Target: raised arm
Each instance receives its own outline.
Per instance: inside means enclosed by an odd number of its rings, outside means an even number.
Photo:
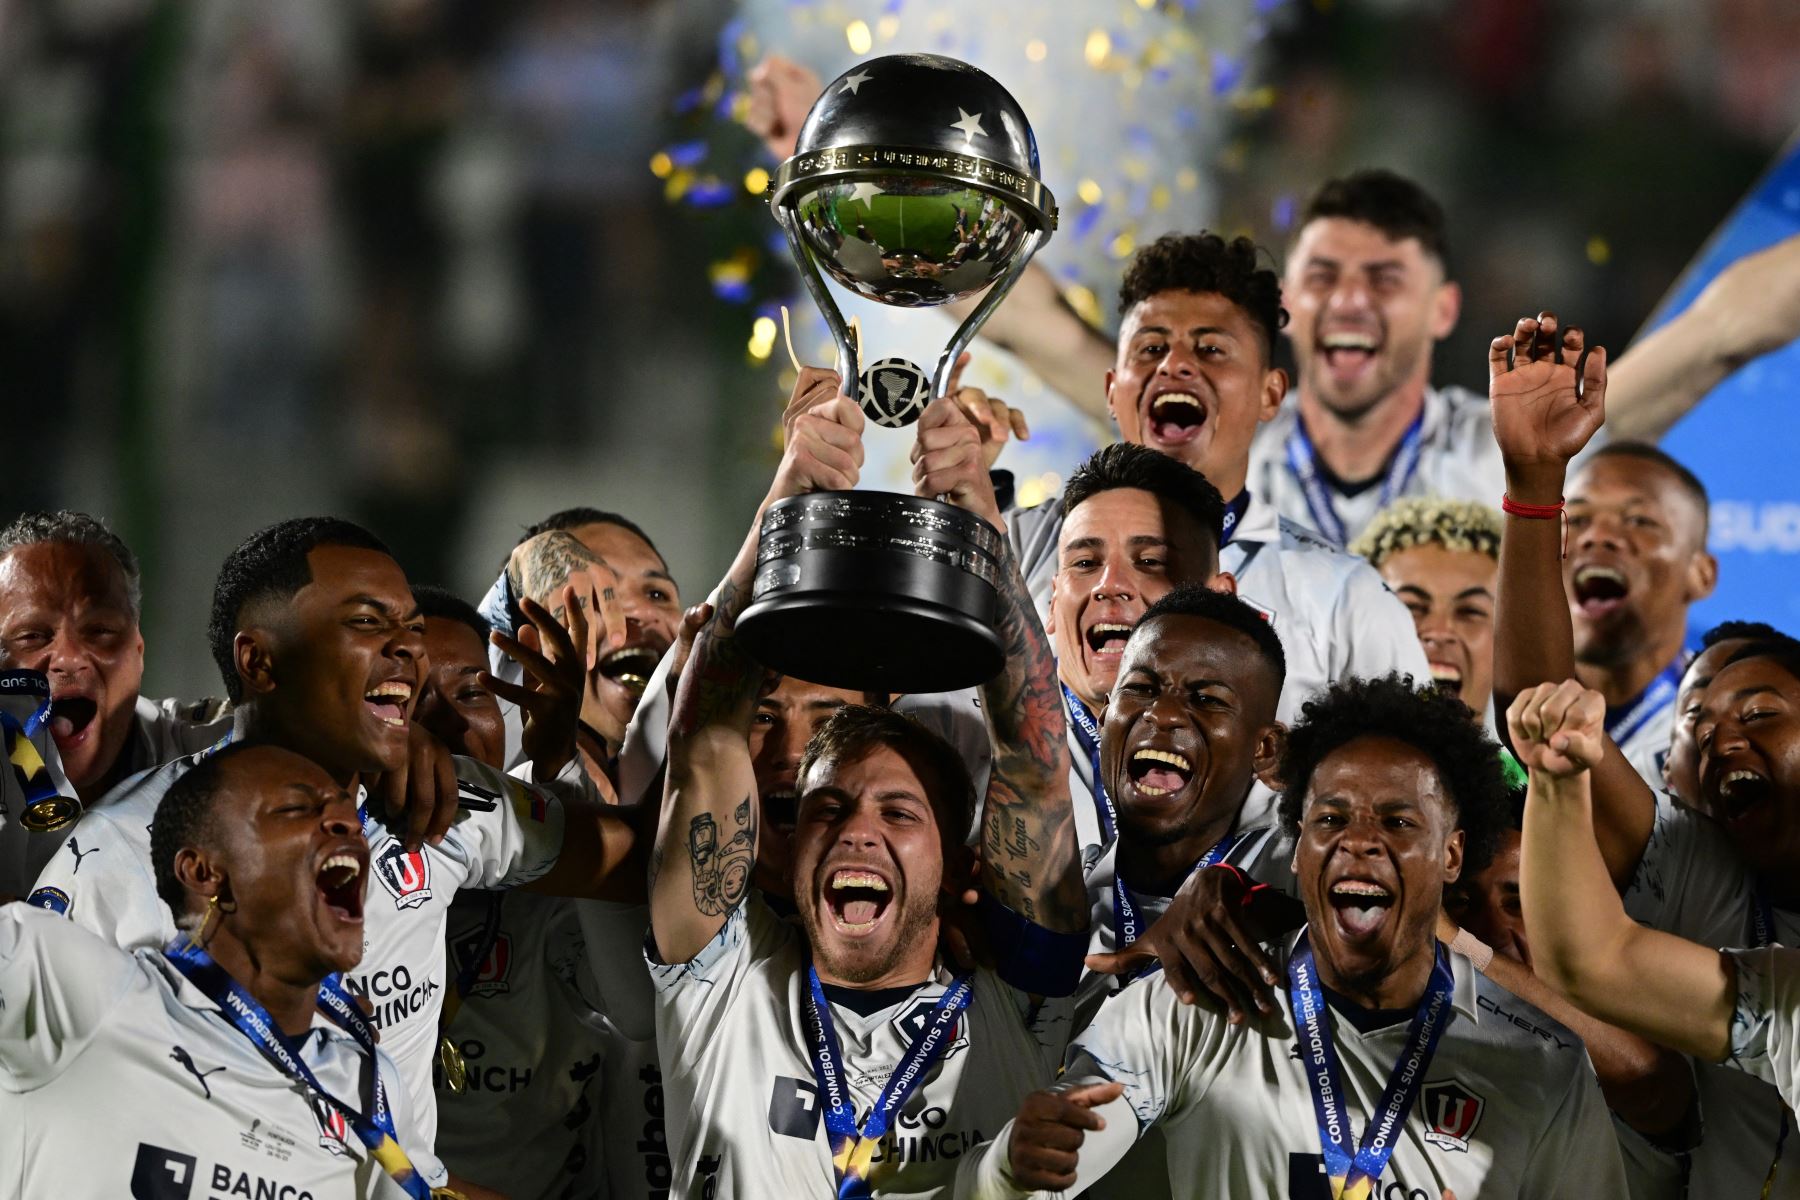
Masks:
[[[1587,347],[1581,329],[1560,327],[1553,313],[1519,320],[1512,335],[1495,338],[1489,347],[1490,393],[1494,430],[1505,464],[1507,497],[1519,504],[1555,509],[1563,503],[1567,467],[1604,422],[1608,379],[1604,346]],[[1563,520],[1508,514],[1501,546],[1495,622],[1495,690],[1498,704],[1541,683],[1573,678],[1575,671],[1573,629],[1563,579]],[[1608,738],[1605,759],[1595,774],[1596,816],[1600,847],[1611,879],[1620,888],[1628,882],[1652,830],[1655,816],[1655,797]]]
[[[1087,910],[1068,782],[1067,735],[1053,657],[1033,603],[1011,551],[982,459],[980,434],[954,402],[940,396],[921,417],[913,456],[915,489],[922,495],[941,495],[984,518],[1000,536],[1003,571],[998,629],[1007,656],[1001,673],[981,688],[994,748],[993,765],[984,804],[981,855],[985,890],[1009,909],[1033,923],[1056,932],[1079,932],[1087,927]]]
[[[1799,233],[1730,265],[1679,315],[1642,339],[1619,359],[1612,372],[1609,422],[1617,437],[1654,441],[1667,431],[1728,375],[1748,362],[1800,338],[1800,237]]]
[[[1626,914],[1596,846],[1589,774],[1602,755],[1605,702],[1596,691],[1581,689],[1573,695],[1560,685],[1541,685],[1519,696],[1506,713],[1514,748],[1530,774],[1521,855],[1521,899],[1538,972],[1585,1013],[1667,1046],[1717,1063],[1727,1055],[1736,991],[1735,966],[1716,950],[1635,923]]]
[[[668,768],[660,823],[650,864],[651,925],[659,957],[666,963],[687,962],[713,939],[748,889],[756,852],[756,791],[748,731],[764,669],[744,654],[735,636],[735,624],[750,600],[762,513],[775,501],[812,491],[849,489],[855,485],[862,462],[862,412],[839,394],[836,373],[811,369],[802,373],[787,411],[788,444],[774,481],[728,573],[711,597],[711,612],[700,631],[677,689],[669,734]]]

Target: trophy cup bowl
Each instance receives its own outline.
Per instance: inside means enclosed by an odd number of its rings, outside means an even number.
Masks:
[[[1039,180],[1037,148],[1023,110],[997,81],[966,63],[932,54],[883,56],[860,64],[827,86],[800,129],[795,154],[780,166],[771,182],[771,207],[810,292],[832,332],[844,386],[877,426],[902,427],[915,421],[932,396],[943,394],[954,362],[1056,226],[1055,200]],[[985,682],[1001,669],[1005,655],[994,627],[1004,560],[1000,534],[975,515],[937,500],[871,491],[814,493],[777,502],[763,516],[751,602],[736,627],[751,656],[782,673],[829,686],[894,693],[954,690]],[[928,307],[987,292],[945,347],[931,374],[904,359],[886,358],[865,367],[824,275],[865,299],[902,308]]]

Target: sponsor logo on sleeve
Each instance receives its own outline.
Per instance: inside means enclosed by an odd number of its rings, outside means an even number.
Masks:
[[[429,860],[423,850],[408,852],[399,840],[390,840],[387,845],[375,858],[374,865],[376,877],[395,900],[397,909],[415,908],[430,901],[433,895],[430,885],[430,873]]]
[[[1455,1081],[1427,1082],[1420,1099],[1421,1112],[1427,1126],[1426,1141],[1443,1149],[1467,1153],[1469,1149],[1469,1140],[1480,1120],[1485,1106],[1484,1099],[1467,1090]]]
[[[509,780],[514,811],[520,821],[541,824],[548,819],[548,800],[544,794],[516,780]]]
[[[27,903],[58,914],[68,915],[72,902],[68,893],[54,886],[44,886],[36,889],[28,896]]]

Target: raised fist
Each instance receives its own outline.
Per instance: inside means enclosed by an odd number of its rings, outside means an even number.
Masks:
[[[820,368],[803,368],[796,381],[794,391],[783,417],[787,445],[768,498],[772,501],[817,491],[854,489],[864,461],[862,432],[866,419],[858,405],[840,393],[838,373]]]
[[[1557,683],[1542,683],[1517,696],[1507,711],[1508,726],[1515,751],[1525,768],[1560,779],[1577,775],[1597,765],[1604,751],[1605,701],[1599,693],[1572,679]]]

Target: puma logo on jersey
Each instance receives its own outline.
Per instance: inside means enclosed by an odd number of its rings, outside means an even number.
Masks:
[[[209,1085],[205,1082],[209,1075],[227,1070],[223,1065],[204,1072],[200,1071],[186,1049],[175,1044],[169,1057],[195,1078],[203,1089],[204,1098],[208,1100],[212,1099]]]
[[[423,851],[407,851],[399,841],[393,839],[375,859],[373,865],[376,877],[395,900],[396,907],[401,910],[417,907],[432,900],[429,860]]]
[[[71,837],[65,845],[76,861],[71,871],[71,875],[78,875],[82,860],[85,856],[98,852],[98,848],[83,850],[79,848],[78,839]]]
[[[1421,1115],[1427,1126],[1426,1141],[1443,1149],[1467,1153],[1469,1149],[1469,1140],[1481,1117],[1485,1107],[1484,1099],[1467,1090],[1455,1081],[1427,1082],[1419,1101]]]

